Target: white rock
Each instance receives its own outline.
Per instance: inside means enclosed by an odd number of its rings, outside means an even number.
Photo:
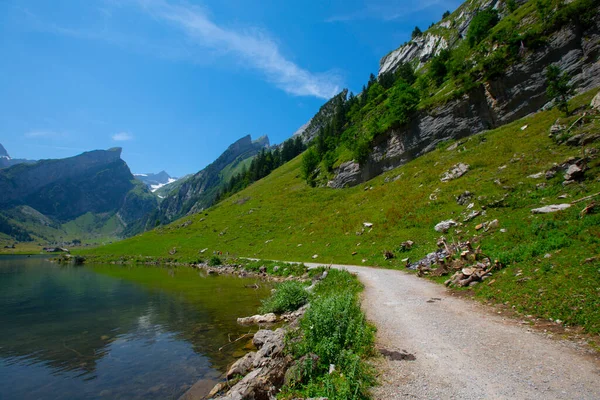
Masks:
[[[528,176],[528,178],[535,179],[539,179],[545,177],[545,173],[543,172],[538,172],[540,173],[533,174]]]
[[[369,228],[373,227],[373,223],[368,222],[364,222],[363,225],[364,227]]]
[[[447,220],[441,222],[437,224],[434,228],[437,232],[445,233],[452,227],[457,225],[457,223],[453,220]]]
[[[568,208],[571,207],[571,204],[558,204],[556,205],[551,205],[539,208],[533,209],[530,211],[534,214],[541,214],[557,212]]]
[[[523,131],[527,129],[528,127],[528,125],[525,125],[520,128],[522,131]]]
[[[592,108],[597,110],[600,111],[600,92],[598,93],[597,93],[591,102],[591,104],[590,104]]]

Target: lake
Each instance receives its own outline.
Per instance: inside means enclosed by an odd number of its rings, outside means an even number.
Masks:
[[[220,381],[229,364],[244,353],[248,340],[233,341],[251,330],[236,324],[237,317],[255,314],[262,298],[270,294],[270,285],[259,282],[259,290],[244,287],[256,281],[229,276],[208,276],[202,271],[187,267],[116,266],[63,266],[49,262],[44,257],[4,256],[0,258],[0,399],[160,399],[177,398],[199,380]]]

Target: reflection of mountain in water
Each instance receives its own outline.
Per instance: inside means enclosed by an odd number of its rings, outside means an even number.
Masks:
[[[39,259],[28,259],[25,266],[22,260],[7,268],[5,261],[0,262],[0,360],[7,364],[42,364],[63,375],[71,371],[84,374],[79,379],[93,379],[116,367],[127,369],[141,369],[159,360],[167,367],[171,359],[181,367],[184,362],[197,369],[189,372],[196,377],[211,368],[222,371],[232,359],[232,353],[244,343],[229,346],[220,352],[218,348],[229,342],[228,334],[244,334],[234,321],[237,316],[255,311],[259,302],[258,297],[267,293],[268,287],[259,292],[241,289],[245,283],[239,279],[203,279],[198,277],[198,271],[187,269],[173,271],[157,268],[100,267],[95,269],[59,267]],[[201,356],[203,368],[198,366],[198,355]],[[132,371],[121,371],[125,376]]]

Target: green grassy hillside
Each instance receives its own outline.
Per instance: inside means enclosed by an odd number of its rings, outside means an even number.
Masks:
[[[600,263],[596,257],[600,256],[600,214],[579,215],[590,200],[558,213],[532,216],[531,209],[545,205],[568,202],[600,192],[599,161],[593,158],[582,182],[564,187],[561,171],[550,180],[527,177],[547,170],[555,164],[581,155],[582,149],[557,143],[548,136],[550,126],[561,116],[557,110],[540,113],[500,128],[463,140],[453,151],[446,146],[385,174],[359,187],[341,190],[309,187],[300,176],[300,157],[278,169],[266,178],[201,214],[187,217],[134,238],[92,250],[101,259],[127,258],[140,261],[147,257],[187,261],[205,259],[215,251],[234,256],[297,261],[313,261],[331,263],[361,264],[397,268],[404,264],[401,259],[408,257],[414,261],[434,250],[440,234],[433,229],[436,223],[449,219],[462,221],[468,209],[456,202],[456,197],[467,190],[473,193],[474,209],[487,213],[459,226],[445,235],[448,240],[477,240],[484,252],[508,266],[495,277],[493,285],[481,285],[475,289],[479,296],[516,305],[518,310],[585,326],[589,331],[600,332]],[[470,171],[462,177],[446,183],[440,181],[441,175],[458,162],[470,164]],[[499,219],[499,228],[486,232],[475,230],[477,224]],[[595,93],[588,93],[572,101],[572,107],[585,107]],[[408,239],[416,243],[410,251],[401,252],[400,244]],[[397,258],[385,261],[382,253],[387,250],[393,251]],[[587,125],[585,129],[598,130],[596,121]],[[574,116],[568,119],[562,118],[561,123],[569,123],[578,117]],[[364,229],[364,222],[371,222],[374,227]],[[599,147],[597,142],[587,148]]]

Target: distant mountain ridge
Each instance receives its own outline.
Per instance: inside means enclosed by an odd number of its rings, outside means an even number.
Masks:
[[[179,179],[172,177],[164,170],[156,174],[152,173],[141,173],[133,174],[135,178],[141,181],[147,185],[151,192],[155,192],[161,188],[169,184],[176,182]]]
[[[179,189],[168,194],[162,201],[155,219],[159,220],[164,224],[189,213],[199,211],[211,205],[221,185],[225,183],[233,173],[243,166],[244,162],[252,158],[261,150],[270,146],[268,136],[263,136],[253,141],[250,135],[247,135],[232,144],[211,164],[185,181]]]
[[[113,232],[115,236],[130,224],[139,219],[157,207],[157,201],[144,184],[134,179],[127,165],[121,158],[121,148],[113,148],[108,150],[97,150],[83,153],[77,156],[64,159],[43,160],[30,164],[21,164],[0,170],[0,211],[11,224],[29,232],[30,236],[42,237],[39,230],[44,227],[46,234],[44,238],[50,240],[50,236],[68,236],[60,227],[89,214],[95,222],[88,225],[80,234],[94,234],[94,230],[102,230],[105,222],[114,217],[111,222],[114,226]],[[51,225],[57,232],[50,232],[46,228]],[[94,216],[101,216],[100,220]]]

